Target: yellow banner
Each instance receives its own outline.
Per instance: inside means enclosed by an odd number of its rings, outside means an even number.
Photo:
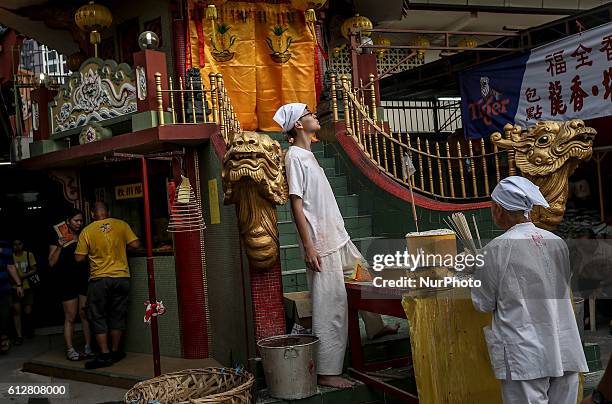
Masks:
[[[135,183],[133,184],[129,184],[117,186],[115,188],[115,199],[118,200],[128,199],[139,198],[143,197],[143,190],[142,183]]]
[[[272,119],[275,112],[282,104],[293,102],[304,102],[312,110],[316,109],[315,101],[315,46],[312,34],[306,25],[303,12],[295,10],[288,4],[275,4],[240,2],[227,2],[218,9],[216,21],[206,20],[204,9],[195,7],[193,0],[189,0],[190,19],[189,24],[191,66],[200,67],[203,78],[212,72],[222,74],[234,108],[243,129],[248,130],[279,131],[279,127]]]
[[[210,213],[210,224],[218,224],[221,222],[220,217],[220,213],[218,187],[216,179],[210,179],[208,182],[209,197]]]

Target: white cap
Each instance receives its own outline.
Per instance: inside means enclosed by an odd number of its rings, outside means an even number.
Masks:
[[[282,131],[285,133],[291,130],[302,115],[307,106],[306,104],[300,103],[290,103],[282,106],[277,110],[273,118],[275,122],[276,122],[282,127]]]
[[[529,214],[534,205],[542,206],[548,209],[549,205],[537,186],[527,179],[520,176],[510,176],[500,181],[491,194],[492,200],[508,211],[523,211],[526,218],[529,218]]]

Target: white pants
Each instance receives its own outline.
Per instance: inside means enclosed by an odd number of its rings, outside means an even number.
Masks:
[[[321,272],[316,272],[311,270],[307,270],[307,279],[312,301],[312,333],[320,338],[317,357],[317,375],[338,375],[342,373],[348,334],[348,307],[343,270],[352,268],[357,259],[364,260],[355,245],[349,240],[344,246],[334,253],[321,257]],[[368,313],[362,313],[369,339],[382,329],[384,324],[379,314]]]
[[[502,395],[504,404],[576,404],[578,395],[579,383],[578,373],[574,372],[566,372],[562,377],[548,377],[530,380],[518,381],[520,380],[502,380]]]

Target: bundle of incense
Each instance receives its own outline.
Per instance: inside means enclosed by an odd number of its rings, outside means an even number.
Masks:
[[[463,213],[453,213],[449,219],[444,221],[456,233],[458,238],[462,241],[467,249],[475,253],[477,250],[476,244],[473,237],[467,221]],[[479,230],[476,227],[477,235]],[[479,243],[480,245],[480,240],[478,236]]]

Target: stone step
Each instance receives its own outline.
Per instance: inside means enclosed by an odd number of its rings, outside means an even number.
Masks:
[[[371,236],[372,230],[372,219],[371,215],[362,215],[360,216],[352,216],[344,218],[344,224],[347,231],[351,237],[358,238]],[[298,240],[297,229],[292,221],[286,221],[284,222],[279,222],[278,225],[280,237],[280,245],[283,246],[291,244],[297,244]]]
[[[281,246],[281,264],[284,292],[298,291],[307,290],[307,284],[305,276],[306,270],[299,245],[296,245]],[[360,238],[353,238],[352,241],[360,251],[366,251],[370,243],[381,238],[382,237],[364,237]]]
[[[352,195],[342,195],[336,196],[336,200],[340,210],[342,216],[357,216],[359,213],[359,196],[354,194]],[[290,203],[285,204],[277,207],[278,222],[292,221],[291,208]]]

